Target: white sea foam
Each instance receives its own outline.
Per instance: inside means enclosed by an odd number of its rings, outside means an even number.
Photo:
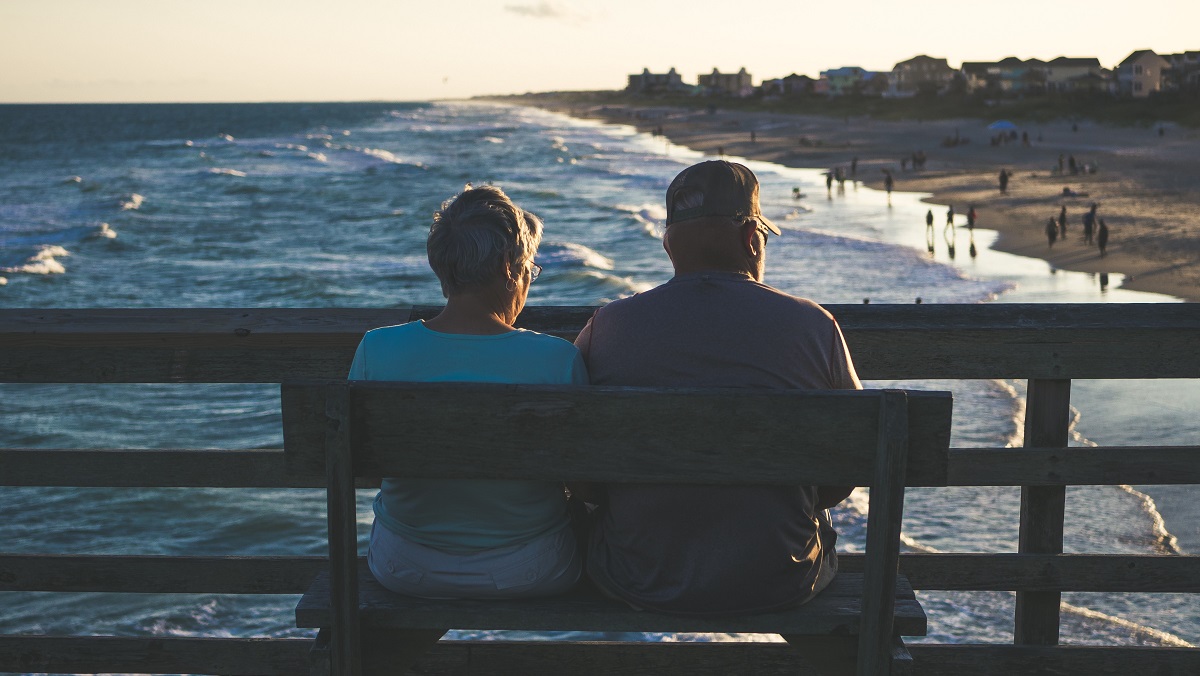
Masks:
[[[226,168],[215,168],[209,168],[208,173],[216,175],[224,175],[236,177],[244,177],[248,175],[246,173],[238,170]]]
[[[498,144],[502,144],[505,142],[504,139],[492,136],[486,136],[482,138],[482,140],[489,143]]]
[[[583,245],[571,242],[543,242],[536,257],[537,262],[545,267],[575,267],[579,266],[605,270],[612,270],[614,266],[613,260]]]
[[[61,257],[67,257],[71,253],[62,247],[55,245],[44,246],[24,263],[16,266],[0,268],[0,272],[34,274],[65,274],[65,268],[56,258]]]
[[[143,195],[135,193],[132,193],[126,198],[120,201],[119,204],[122,210],[136,210],[140,208],[145,199]]]
[[[301,144],[285,143],[277,143],[273,146],[280,149],[284,149],[295,150],[301,152],[308,152],[309,148],[305,145]]]
[[[108,223],[101,223],[96,231],[92,236],[97,238],[106,239],[113,239],[117,237],[117,232],[111,229]]]
[[[307,157],[319,162],[323,163],[327,162],[327,157],[324,153],[316,152],[307,152]]]
[[[76,175],[68,178],[64,180],[64,183],[69,183],[78,184],[83,182],[83,177]]]
[[[234,142],[235,138],[231,135],[227,133],[220,133],[217,137],[227,142]]]
[[[1133,632],[1137,636],[1150,639],[1160,645],[1168,647],[1193,648],[1197,647],[1173,634],[1142,625],[1132,621],[1087,608],[1070,604],[1064,602],[1059,605],[1062,611],[1090,619],[1102,621]]]
[[[7,285],[8,281],[6,277],[0,277],[0,286],[2,286]]]

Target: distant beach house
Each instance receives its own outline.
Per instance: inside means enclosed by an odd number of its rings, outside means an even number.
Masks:
[[[1200,90],[1200,51],[1189,51],[1176,54],[1161,55],[1170,64],[1171,68],[1167,74],[1171,87],[1178,90],[1195,92]]]
[[[889,92],[896,96],[912,95],[921,92],[935,93],[947,87],[955,77],[956,71],[948,65],[947,59],[920,55],[897,63],[889,75]]]
[[[793,97],[805,96],[813,93],[816,80],[808,76],[793,73],[785,77],[768,80],[764,80],[761,86],[764,95],[770,96]]]
[[[986,89],[990,86],[991,82],[989,78],[989,69],[996,65],[994,62],[963,62],[960,68],[960,72],[964,79],[966,92],[971,93]]]
[[[710,94],[725,95],[739,97],[750,97],[754,92],[751,76],[743,66],[738,73],[722,73],[716,68],[709,74],[702,74],[698,76],[698,84]]]
[[[1116,70],[1117,91],[1120,95],[1138,98],[1144,98],[1163,90],[1164,72],[1171,68],[1171,63],[1151,50],[1137,50],[1120,63]]]
[[[638,93],[657,93],[690,91],[691,86],[683,83],[680,76],[673,67],[666,73],[652,73],[646,68],[641,74],[629,74],[626,91]]]
[[[1060,56],[1045,64],[1045,87],[1048,92],[1068,93],[1079,92],[1103,92],[1107,90],[1107,72],[1101,65],[1098,58],[1090,57],[1070,57]]]
[[[814,86],[814,91],[832,96],[838,96],[850,94],[882,95],[888,86],[888,74],[870,71],[856,66],[848,66],[821,72],[819,81]]]

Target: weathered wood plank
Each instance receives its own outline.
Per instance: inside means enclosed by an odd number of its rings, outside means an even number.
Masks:
[[[233,676],[276,675],[291,676],[308,672],[308,654],[312,641],[308,639],[238,638],[127,637],[94,636],[72,637],[27,635],[0,635],[0,672],[31,673],[155,673],[218,674]]]
[[[204,487],[229,488],[324,488],[323,474],[304,475],[284,469],[285,457],[283,449],[66,449],[0,448],[0,486]],[[1111,485],[1200,484],[1200,446],[1155,447],[1021,448],[950,448],[946,484],[953,486],[1080,485]],[[370,481],[358,480],[359,488],[370,488]],[[934,483],[932,476],[921,483]]]
[[[1196,484],[1200,482],[1200,446],[1141,446],[1137,447],[1013,448],[950,448],[948,462],[948,484],[954,486],[1016,486]]]
[[[870,485],[878,425],[878,393],[757,390],[526,386],[447,383],[354,383],[351,388],[361,449],[354,473],[376,476],[452,476],[456,478],[500,478],[687,483],[728,483]],[[910,397],[910,485],[938,485],[943,482],[951,403],[949,393],[919,392]],[[296,473],[315,471],[322,452],[320,385],[288,384],[283,387],[284,438],[290,466]],[[738,454],[737,466],[711,462],[731,452]],[[461,410],[485,411],[463,425]],[[421,420],[419,427],[405,421]]]
[[[1200,593],[1200,556],[1107,555],[1099,554],[1069,554],[901,553],[899,569],[917,590],[1005,591],[1161,592]],[[863,555],[843,553],[839,555],[839,570],[843,572],[862,572]]]
[[[44,310],[0,309],[0,382],[280,382],[289,378],[343,377],[358,340],[367,329],[435,315],[438,307],[389,309],[156,309]],[[828,305],[840,322],[861,376],[870,379],[962,378],[1200,378],[1200,353],[1192,348],[1200,332],[1200,307],[1196,304],[1049,304],[877,305]],[[578,307],[526,307],[517,325],[572,339],[596,308]]]
[[[858,632],[861,608],[862,574],[839,575],[827,589],[804,606],[783,612],[724,618],[681,617],[632,610],[591,590],[583,589],[549,599],[532,599],[515,601],[429,600],[407,597],[387,591],[361,565],[358,578],[363,626],[420,629],[448,627],[459,629],[512,629],[540,631],[754,632],[759,633],[837,634]],[[296,608],[297,626],[312,628],[330,626],[329,576],[320,573]],[[926,630],[926,617],[906,580],[898,577],[896,596],[896,631],[907,636],[923,635]]]
[[[357,521],[353,471],[355,450],[351,441],[353,424],[350,417],[349,386],[343,382],[325,387],[323,422],[326,429],[325,450],[327,470],[327,508],[331,606],[330,613],[332,672],[335,676],[358,676],[361,672],[361,643],[358,582]]]
[[[1018,549],[1020,553],[1049,554],[1062,554],[1065,511],[1065,486],[1040,487],[1026,486],[1021,489],[1020,525]],[[1070,379],[1031,379],[1028,384],[1025,429],[1025,445],[1033,447],[1066,447],[1069,432],[1070,412]],[[1027,645],[1054,645],[1058,643],[1061,594],[1057,591],[1017,592],[1015,616],[1015,643]]]
[[[894,599],[892,589],[898,570],[898,553],[904,502],[904,479],[908,455],[908,398],[903,390],[884,391],[879,416],[877,447],[870,497],[862,599],[863,613],[856,671],[861,676],[888,673],[890,662]]]
[[[967,674],[982,676],[1009,676],[1016,674],[1035,676],[1057,676],[1065,674],[1107,676],[1127,676],[1131,674],[1152,674],[1156,676],[1192,676],[1200,672],[1200,648],[1136,647],[973,645],[937,645],[909,644],[918,672],[924,676],[960,676]]]
[[[54,449],[4,448],[0,451],[0,485],[10,486],[173,487],[262,488],[324,488],[323,473],[302,476],[289,474],[285,469],[283,449]]]
[[[492,641],[486,642],[440,641],[410,673],[468,676],[503,674],[570,674],[574,676],[639,676],[643,674],[680,673],[692,676],[726,676],[730,674],[751,674],[768,676],[812,673],[802,650],[785,643],[647,643],[617,642],[593,643]],[[924,676],[1010,676],[1017,674],[1036,676],[1060,676],[1066,674],[1188,676],[1200,673],[1200,649],[1178,648],[1095,646],[1035,646],[909,643],[907,647],[913,658],[914,673]],[[386,647],[368,656],[368,673],[389,675]],[[846,637],[822,637],[834,651],[853,654]]]
[[[0,591],[96,592],[251,594],[303,594],[317,574],[328,568],[328,559],[322,556],[170,556],[8,554],[0,556]]]
[[[0,591],[171,593],[212,593],[303,594],[316,575],[328,567],[325,556],[283,556],[177,557],[159,556],[10,554],[0,556]],[[900,570],[918,590],[1080,591],[1200,593],[1200,556],[1173,556],[1066,554],[941,554],[903,553],[900,557]],[[863,554],[843,553],[839,555],[839,569],[845,573],[862,573]]]

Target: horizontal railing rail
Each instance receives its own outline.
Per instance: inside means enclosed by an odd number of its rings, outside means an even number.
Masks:
[[[951,448],[947,483],[954,486],[1023,486],[1021,548],[1018,553],[903,553],[899,565],[917,590],[1017,592],[1017,641],[1004,645],[913,644],[911,651],[920,673],[1200,673],[1200,649],[1057,646],[1058,610],[1061,592],[1200,593],[1200,556],[1061,553],[1065,485],[1200,484],[1200,445],[1067,448],[1065,438],[1071,379],[1200,378],[1200,304],[1077,305],[987,305],[828,306],[840,322],[861,376],[866,379],[1028,379],[1030,396],[1025,448]],[[361,334],[370,328],[435,316],[439,307],[415,306],[392,309],[240,309],[0,310],[0,383],[278,383],[293,378],[343,378]],[[0,592],[203,594],[300,594],[327,561],[321,556],[163,556],[0,553]],[[322,488],[324,476],[287,473],[281,449],[134,449],[0,448],[0,486],[69,487],[198,487],[239,489]],[[69,636],[0,636],[0,671],[79,673],[93,672],[294,674],[309,671],[311,639]],[[422,668],[481,674],[480,661],[499,671],[553,670],[556,664],[573,673],[610,673],[630,664],[724,674],[746,657],[748,648],[626,645],[582,661],[576,645],[485,644],[447,641],[437,647]],[[529,307],[518,325],[572,340],[593,312],[593,307]],[[841,555],[841,570],[861,571],[862,555]],[[778,651],[779,669],[794,669],[794,651]]]
[[[277,383],[287,379],[342,377],[346,372],[359,338],[367,329],[435,316],[439,307],[416,306],[393,309],[264,309],[0,310],[0,382]],[[1200,304],[1012,304],[934,305],[828,305],[841,324],[861,378],[875,379],[1200,378],[1200,353],[1193,345],[1200,328]],[[596,308],[590,307],[527,307],[518,320],[518,326],[573,339]]]

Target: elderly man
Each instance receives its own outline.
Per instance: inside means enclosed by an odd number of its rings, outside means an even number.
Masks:
[[[767,234],[781,235],[779,228],[760,213],[757,178],[745,165],[709,160],[683,170],[668,187],[666,230],[663,245],[675,268],[675,277],[659,287],[607,305],[595,313],[577,339],[593,384],[635,386],[719,386],[815,389],[861,389],[838,324],[826,310],[809,300],[790,296],[762,283]],[[835,535],[825,510],[844,499],[853,487],[779,486],[734,487],[624,484],[604,486],[594,493],[598,503],[586,571],[602,589],[636,607],[666,612],[702,615],[766,612],[804,603],[825,587],[836,573]]]

